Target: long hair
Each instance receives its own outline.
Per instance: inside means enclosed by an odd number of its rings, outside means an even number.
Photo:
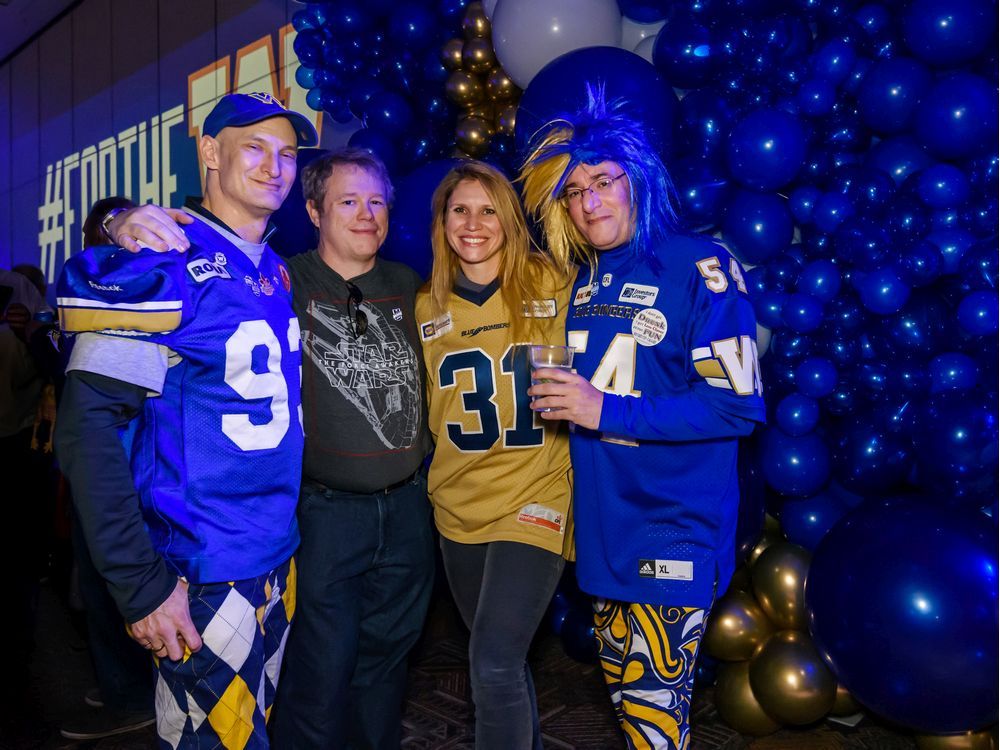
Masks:
[[[597,254],[574,225],[560,197],[570,174],[581,164],[593,165],[606,161],[616,162],[624,170],[630,189],[630,204],[634,230],[628,245],[633,256],[657,265],[654,246],[678,224],[673,205],[675,194],[672,182],[642,123],[624,113],[627,102],[621,99],[606,104],[603,85],[587,85],[587,105],[580,111],[551,120],[536,131],[529,145],[529,152],[520,174],[525,208],[529,215],[542,222],[548,248],[556,262],[566,267],[574,258],[595,268]]]
[[[549,256],[533,246],[517,194],[505,176],[490,165],[470,159],[457,164],[441,180],[432,197],[432,240],[433,262],[429,285],[434,316],[444,315],[460,266],[458,255],[449,245],[445,231],[449,199],[460,182],[467,180],[477,181],[484,189],[498,217],[504,236],[499,252],[499,290],[510,319],[512,342],[524,341],[532,332],[537,319],[524,316],[524,306],[557,290],[544,288],[543,275],[546,268],[557,271]],[[562,283],[568,283],[569,275],[563,274]],[[552,273],[554,277],[559,278],[560,273]]]

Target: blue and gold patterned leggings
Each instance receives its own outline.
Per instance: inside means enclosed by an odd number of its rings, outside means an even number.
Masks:
[[[707,609],[629,603],[599,599],[595,601],[595,627],[599,642],[599,659],[613,704],[630,750],[684,750],[688,747],[690,730],[688,719],[698,646],[703,634]]]

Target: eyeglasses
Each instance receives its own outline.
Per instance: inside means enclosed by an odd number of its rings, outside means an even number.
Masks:
[[[350,282],[345,282],[349,293],[348,304],[348,317],[352,326],[352,330],[355,340],[364,335],[368,327],[368,318],[360,306],[363,301],[363,294],[359,288]],[[352,303],[354,307],[353,312],[351,308]]]
[[[605,197],[611,194],[615,182],[625,176],[625,172],[614,177],[604,176],[600,177],[584,187],[578,187],[574,186],[565,189],[560,197],[563,202],[567,204],[581,203],[585,192],[589,192],[599,197]]]

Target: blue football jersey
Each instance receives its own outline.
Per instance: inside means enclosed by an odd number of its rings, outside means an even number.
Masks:
[[[114,247],[93,247],[67,261],[57,291],[62,328],[69,332],[93,331],[160,344],[172,351],[162,393],[149,398],[126,439],[135,483],[141,499],[143,516],[155,548],[173,569],[195,583],[245,579],[271,570],[292,556],[299,540],[295,512],[300,480],[303,439],[300,399],[300,339],[298,321],[291,308],[290,279],[285,265],[268,247],[258,265],[213,227],[200,220],[184,228],[192,243],[188,253],[143,251],[137,255]]]
[[[659,269],[630,257],[626,248],[600,253],[596,273],[582,267],[574,288],[566,326],[576,371],[605,393],[598,432],[576,427],[571,435],[571,456],[576,478],[574,498],[579,582],[584,591],[620,601],[703,607],[710,603],[717,586],[723,592],[733,571],[734,541],[738,507],[737,440],[765,418],[755,336],[756,323],[739,264],[722,247],[701,239],[673,235],[658,249]]]

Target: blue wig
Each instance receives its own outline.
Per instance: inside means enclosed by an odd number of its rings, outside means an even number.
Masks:
[[[655,247],[677,224],[677,216],[673,208],[675,194],[672,182],[642,123],[624,113],[627,102],[621,99],[606,103],[602,84],[595,87],[587,84],[587,105],[577,113],[561,116],[543,125],[532,137],[527,158],[521,174],[526,209],[543,223],[551,251],[556,259],[567,260],[571,255],[593,266],[597,255],[571,223],[567,212],[558,199],[570,174],[581,164],[593,165],[606,161],[616,162],[625,172],[631,188],[631,207],[636,229],[628,244],[632,255],[656,266]]]

